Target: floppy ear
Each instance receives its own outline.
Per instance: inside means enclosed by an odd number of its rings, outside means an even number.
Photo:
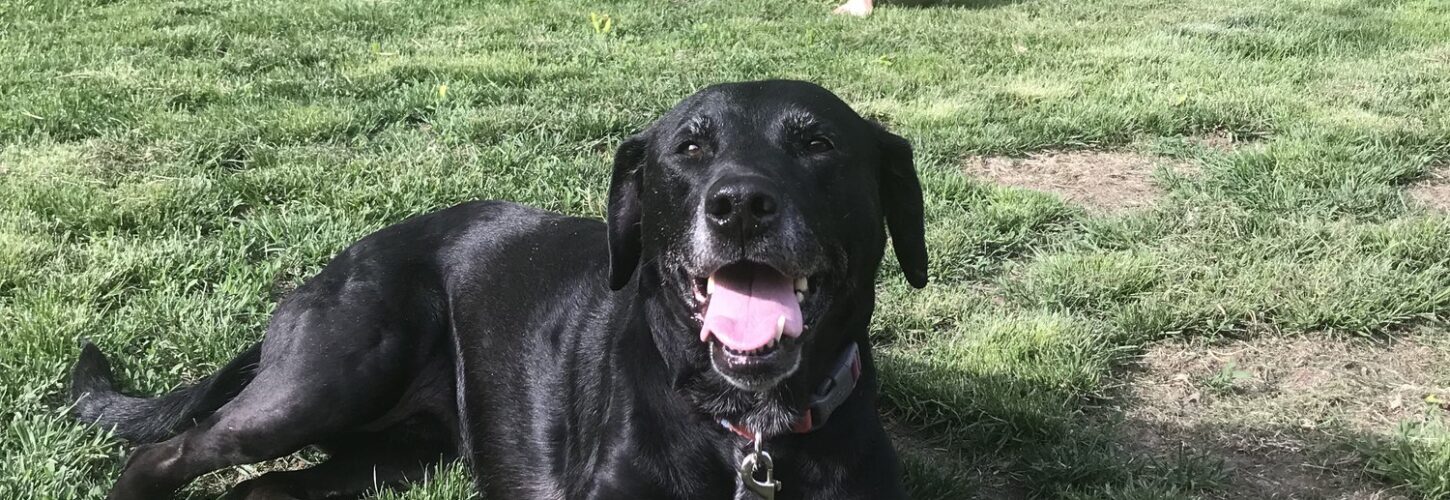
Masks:
[[[878,134],[882,155],[880,179],[880,195],[892,244],[902,270],[907,280],[914,287],[922,289],[928,282],[927,270],[928,258],[924,238],[924,213],[922,191],[915,171],[912,149],[908,141],[878,126]]]
[[[641,219],[642,209],[640,201],[641,173],[647,141],[643,134],[628,138],[616,151],[608,196],[606,218],[609,261],[609,288],[618,291],[627,285],[640,259],[641,247]]]

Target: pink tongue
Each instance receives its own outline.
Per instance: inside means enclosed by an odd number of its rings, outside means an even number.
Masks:
[[[705,342],[713,334],[728,348],[738,351],[751,351],[765,346],[775,339],[779,318],[784,317],[784,335],[798,337],[802,331],[802,315],[794,294],[793,280],[766,266],[751,264],[734,264],[713,273],[714,292],[710,295],[700,339]]]

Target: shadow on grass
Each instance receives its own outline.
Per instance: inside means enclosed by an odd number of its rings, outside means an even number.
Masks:
[[[1306,500],[1407,498],[1394,494],[1391,487],[1370,476],[1366,471],[1366,452],[1384,446],[1384,437],[1346,429],[1311,429],[1293,426],[1261,426],[1238,424],[1210,423],[1182,425],[1175,423],[1129,419],[1120,423],[1123,446],[1131,452],[1161,460],[1172,455],[1191,456],[1218,470],[1219,482],[1203,492],[1209,498],[1301,499]]]
[[[1261,498],[1265,499],[1402,498],[1364,473],[1364,450],[1380,445],[1383,438],[1345,429],[1313,429],[1147,420],[1124,411],[1138,402],[1121,400],[1109,405],[1060,388],[1018,378],[944,370],[898,356],[880,356],[884,368],[882,406],[907,476],[912,498],[1013,500],[1030,498],[1113,499],[1186,498]]]

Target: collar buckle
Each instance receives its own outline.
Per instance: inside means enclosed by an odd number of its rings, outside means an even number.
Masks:
[[[831,372],[812,395],[811,401],[801,419],[793,430],[799,433],[809,432],[825,424],[833,412],[853,393],[862,370],[862,366],[858,343],[852,341],[841,354]]]

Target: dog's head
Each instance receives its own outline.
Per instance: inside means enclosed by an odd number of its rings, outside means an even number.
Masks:
[[[862,335],[872,304],[873,284],[889,230],[901,268],[910,284],[920,288],[928,281],[921,194],[908,141],[861,117],[831,92],[809,82],[765,81],[714,85],[686,99],[643,132],[623,142],[616,155],[608,202],[608,230],[611,289],[625,288],[638,267],[646,277],[639,286],[682,330],[655,334],[662,348],[690,353],[684,359],[703,361],[722,379],[742,391],[766,392],[799,373],[823,373],[852,335]]]

